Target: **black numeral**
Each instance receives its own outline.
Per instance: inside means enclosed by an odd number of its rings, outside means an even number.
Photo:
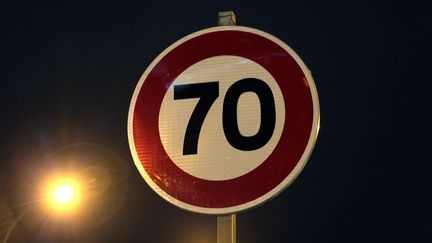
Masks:
[[[205,118],[210,108],[216,99],[219,95],[219,91],[218,82],[211,82],[207,83],[199,83],[195,84],[175,85],[174,88],[174,100],[183,99],[196,98],[200,98],[194,110],[191,115],[185,134],[183,148],[183,155],[197,154],[197,148],[199,136],[200,131]]]
[[[234,147],[240,150],[249,151],[258,149],[265,145],[270,139],[273,133],[275,126],[276,115],[275,112],[275,104],[271,88],[266,83],[261,80],[253,78],[248,78],[237,81],[229,88],[225,96],[223,107],[223,127],[225,135],[229,143]],[[238,101],[241,94],[246,92],[253,92],[259,97],[261,112],[261,118],[260,127],[257,133],[252,136],[244,136],[240,133],[238,125],[237,112]]]
[[[273,134],[276,120],[275,103],[271,89],[264,81],[253,78],[247,78],[238,81],[231,86],[226,93],[223,105],[223,111],[222,118],[224,134],[231,146],[240,150],[247,151],[255,150],[261,148],[269,141]],[[194,110],[191,115],[185,134],[183,148],[183,155],[197,154],[197,150],[200,131],[205,118],[210,108],[219,95],[219,82],[202,83],[181,85],[174,85],[174,100],[194,98],[200,98]],[[261,112],[260,116],[261,118],[260,127],[257,133],[251,136],[243,136],[240,132],[238,125],[237,110],[239,97],[246,92],[253,92],[259,97]]]

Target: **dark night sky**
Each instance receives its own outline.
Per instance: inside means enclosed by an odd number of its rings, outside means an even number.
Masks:
[[[282,1],[278,4],[268,1],[148,2],[129,3],[102,1],[93,3],[72,1],[68,4],[2,1],[0,5],[0,104],[1,108],[0,191],[0,236],[4,238],[15,219],[22,217],[10,235],[10,242],[216,242],[216,217],[189,213],[167,203],[147,186],[134,166],[129,150],[126,127],[129,103],[137,81],[151,61],[169,45],[184,36],[203,28],[217,26],[217,11],[235,10],[239,25],[257,28],[275,35],[293,48],[312,71],[319,93],[321,109],[321,128],[316,147],[308,164],[295,182],[276,198],[261,206],[238,215],[237,242],[432,242],[431,192],[429,146],[430,103],[432,43],[432,17],[430,4],[415,1],[391,2],[362,1],[358,3],[318,1]],[[37,206],[38,184],[48,174],[61,168],[93,174],[103,182],[83,206],[85,213],[73,218],[44,215]]]

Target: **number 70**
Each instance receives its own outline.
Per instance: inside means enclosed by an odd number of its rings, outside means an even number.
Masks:
[[[258,149],[264,146],[271,138],[275,128],[276,117],[274,96],[271,89],[264,81],[254,78],[246,78],[238,81],[229,87],[225,96],[223,104],[222,121],[224,133],[227,140],[234,148],[245,151],[249,151]],[[200,98],[195,108],[192,113],[185,132],[183,147],[183,155],[197,154],[197,147],[201,128],[205,118],[210,108],[219,95],[219,82],[214,82],[201,83],[178,85],[174,85],[174,100],[196,98]],[[257,133],[251,136],[243,136],[240,132],[237,119],[237,106],[240,96],[246,92],[253,92],[259,97],[261,111],[260,114],[260,127]]]

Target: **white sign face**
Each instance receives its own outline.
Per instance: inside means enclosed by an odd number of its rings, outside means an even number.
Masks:
[[[173,44],[158,56],[141,77],[133,96],[129,112],[128,129],[130,147],[136,166],[145,180],[155,192],[171,203],[186,210],[209,214],[225,214],[237,212],[256,206],[277,195],[293,181],[306,164],[315,143],[319,125],[319,108],[317,92],[309,71],[295,52],[280,40],[264,32],[254,29],[236,26],[225,26],[202,30],[185,37]]]
[[[186,173],[201,179],[218,181],[232,179],[243,175],[251,171],[261,164],[271,153],[277,144],[281,135],[285,118],[285,108],[282,94],[277,83],[268,71],[258,64],[251,60],[236,56],[218,56],[205,59],[191,66],[178,76],[170,86],[163,100],[159,113],[159,126],[160,138],[167,153],[173,162]],[[234,147],[228,142],[224,132],[222,117],[224,100],[227,91],[235,82],[247,78],[254,78],[264,81],[270,88],[275,102],[276,116],[276,122],[272,136],[262,147],[249,151],[240,150]],[[190,121],[192,113],[197,105],[199,98],[174,100],[174,86],[189,84],[202,84],[210,81],[217,81],[219,85],[219,95],[209,109],[204,119],[199,133],[197,153],[193,154],[183,154],[185,132]],[[240,95],[237,105],[237,125],[242,136],[251,137],[258,133],[261,125],[261,107],[259,98],[255,92],[245,92]]]

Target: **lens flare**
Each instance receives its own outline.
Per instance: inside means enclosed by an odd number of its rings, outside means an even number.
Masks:
[[[50,207],[52,209],[64,211],[68,211],[74,209],[78,206],[80,199],[81,195],[81,191],[79,185],[75,180],[67,179],[57,179],[49,186],[48,195]]]
[[[75,190],[72,185],[68,184],[64,184],[57,187],[54,192],[54,199],[57,203],[62,204],[66,204],[71,202],[74,198],[75,194]]]

